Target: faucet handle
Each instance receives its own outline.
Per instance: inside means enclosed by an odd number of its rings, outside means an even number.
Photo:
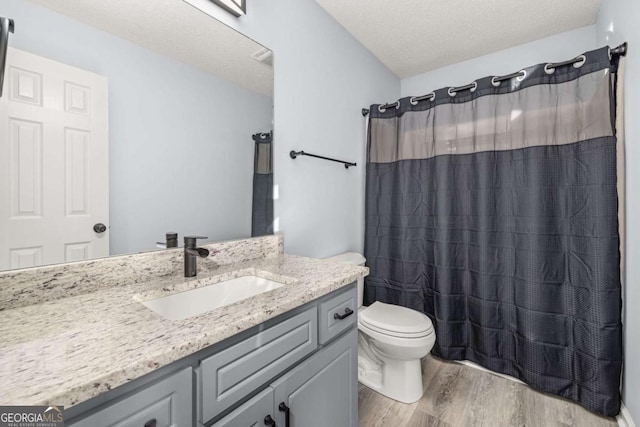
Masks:
[[[156,246],[159,248],[169,249],[170,248],[176,248],[178,245],[178,234],[175,232],[167,232],[165,236],[165,242],[156,242]]]
[[[201,236],[184,236],[184,243],[186,248],[195,248],[196,244],[196,240],[201,239],[206,239],[209,237]]]

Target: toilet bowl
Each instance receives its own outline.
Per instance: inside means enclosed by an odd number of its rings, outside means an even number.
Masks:
[[[405,307],[379,302],[375,302],[367,307],[362,307],[364,280],[360,278],[358,286],[358,379],[360,383],[390,398],[405,403],[412,403],[420,399],[423,394],[421,359],[431,351],[435,342],[435,334],[432,323],[425,314]],[[327,259],[336,262],[343,262],[358,265],[364,265],[365,260],[362,255],[355,253],[346,253]]]

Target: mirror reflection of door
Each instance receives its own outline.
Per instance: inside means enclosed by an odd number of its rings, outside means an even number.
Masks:
[[[20,268],[109,256],[108,129],[108,83],[105,77],[19,50],[10,48],[8,53],[4,95],[0,101],[0,270]]]
[[[37,55],[18,65],[15,53],[5,76],[4,93],[0,100],[0,219],[0,271],[157,250],[168,231],[177,233],[180,247],[185,235],[209,236],[201,244],[252,236],[252,188],[254,172],[254,132],[267,133],[273,128],[273,51],[183,1],[25,0],[0,0],[0,15],[15,21],[15,31],[8,40],[9,47]],[[265,217],[273,218],[273,200],[266,200]],[[272,191],[265,188],[264,195],[273,199]]]

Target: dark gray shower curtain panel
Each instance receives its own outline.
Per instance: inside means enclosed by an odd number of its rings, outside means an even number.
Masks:
[[[252,137],[255,142],[253,189],[252,208],[252,237],[267,235],[273,234],[273,177],[272,154],[272,132],[254,134]]]
[[[592,411],[610,416],[619,414],[622,349],[620,264],[616,183],[615,93],[617,58],[610,59],[607,47],[587,53],[583,66],[566,65],[546,72],[543,64],[527,68],[525,78],[493,84],[490,77],[478,80],[477,90],[449,94],[447,88],[436,91],[434,100],[415,101],[404,97],[397,108],[379,109],[379,104],[371,107],[368,141],[365,253],[371,272],[366,279],[365,304],[378,300],[406,306],[426,313],[434,323],[437,339],[433,354],[444,359],[470,360],[492,370],[522,379],[533,388],[572,399]]]

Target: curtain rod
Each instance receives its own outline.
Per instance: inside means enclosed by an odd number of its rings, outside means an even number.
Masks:
[[[266,139],[271,136],[271,132],[266,132],[268,133],[257,133],[252,135],[252,139],[255,141],[257,137],[258,138],[262,140]]]
[[[585,55],[581,55],[569,60],[556,63],[547,63],[544,68],[546,72],[552,72],[555,68],[586,61]],[[527,73],[524,69],[514,73],[502,76],[494,76],[491,81],[494,86],[499,86],[500,82],[514,78],[521,80],[527,77]],[[473,83],[457,87],[452,87],[448,89],[449,95],[453,96],[458,92],[466,90],[475,91],[478,83],[474,81]],[[626,56],[628,49],[628,43],[626,42],[617,47],[609,50],[609,56],[615,55]],[[410,103],[415,106],[420,101],[428,99],[432,102],[435,98],[435,91],[426,95],[410,98]],[[379,106],[379,110],[384,110],[392,107],[397,108],[401,105],[399,100],[393,103],[384,104]],[[362,115],[367,116],[371,110],[366,108],[362,108]]]

